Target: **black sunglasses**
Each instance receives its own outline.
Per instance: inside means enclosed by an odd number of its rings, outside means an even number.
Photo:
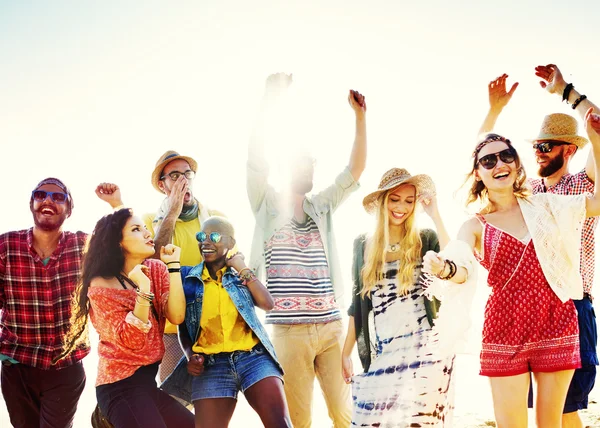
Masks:
[[[543,142],[537,143],[532,146],[534,150],[538,150],[542,153],[550,153],[555,146],[561,146],[569,144],[569,143],[562,142],[558,141],[545,141]]]
[[[198,242],[203,243],[208,238],[214,243],[219,243],[221,240],[223,235],[217,232],[211,232],[211,233],[207,235],[205,231],[201,231],[196,234],[196,238]]]
[[[506,149],[499,152],[486,155],[480,158],[477,162],[484,168],[489,170],[495,167],[498,161],[498,157],[503,163],[508,164],[514,162],[516,158],[516,151],[511,147]]]
[[[33,190],[32,195],[33,199],[38,202],[43,202],[50,195],[51,200],[59,204],[63,204],[67,201],[68,197],[67,193],[59,192],[54,192],[39,190]]]

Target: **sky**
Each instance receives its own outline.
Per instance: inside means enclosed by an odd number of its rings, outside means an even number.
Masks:
[[[160,154],[171,149],[196,158],[201,166],[195,185],[195,194],[202,202],[227,213],[237,227],[241,249],[249,247],[253,221],[245,193],[245,166],[247,142],[267,74],[279,71],[294,73],[294,84],[290,91],[284,131],[278,141],[268,141],[269,157],[273,162],[272,183],[281,184],[277,158],[295,145],[304,145],[317,157],[316,190],[329,184],[348,162],[354,131],[353,114],[346,100],[348,89],[357,89],[367,96],[369,147],[367,168],[361,179],[362,188],[341,209],[336,218],[346,246],[358,232],[370,229],[369,217],[362,211],[361,198],[375,189],[382,174],[391,167],[405,167],[412,173],[429,173],[437,183],[441,208],[452,231],[456,231],[466,214],[454,196],[466,173],[475,135],[487,109],[487,82],[505,72],[521,84],[498,125],[514,142],[535,136],[544,114],[571,110],[540,88],[532,71],[536,64],[556,63],[576,88],[591,97],[600,96],[600,62],[593,59],[597,50],[593,30],[600,6],[592,2],[521,3],[453,2],[434,1],[423,3],[396,1],[213,2],[138,2],[0,1],[0,145],[9,192],[0,219],[6,230],[25,228],[32,224],[27,202],[33,186],[45,176],[58,176],[70,186],[77,206],[66,228],[91,231],[97,219],[109,211],[93,194],[95,185],[106,180],[120,185],[125,202],[140,213],[155,211],[162,198],[151,186],[149,176]],[[522,156],[530,161],[529,175],[535,175],[530,152],[525,145]],[[584,154],[573,162],[583,165]]]
[[[349,281],[353,237],[372,228],[371,218],[362,210],[362,197],[375,190],[382,174],[391,167],[406,167],[412,174],[427,173],[436,181],[441,211],[452,236],[468,215],[455,195],[468,170],[478,128],[487,110],[487,82],[504,73],[520,85],[496,128],[516,143],[530,176],[536,175],[532,153],[524,140],[535,137],[545,114],[573,112],[558,97],[541,90],[533,71],[537,64],[557,63],[567,80],[597,104],[600,97],[600,63],[597,59],[599,1],[453,1],[431,0],[427,2],[330,0],[326,1],[143,1],[105,0],[101,2],[0,0],[0,153],[5,191],[0,216],[1,232],[31,227],[33,222],[28,205],[31,190],[41,179],[52,175],[65,181],[72,191],[76,208],[64,228],[92,232],[95,222],[110,210],[93,194],[96,184],[106,181],[119,184],[126,204],[140,213],[156,211],[163,197],[150,185],[150,175],[159,155],[170,149],[194,157],[200,166],[193,190],[201,202],[226,213],[237,228],[239,249],[248,253],[254,222],[245,191],[245,164],[248,139],[267,74],[280,71],[293,73],[294,79],[277,141],[268,141],[269,158],[273,163],[271,182],[277,187],[283,182],[278,157],[298,144],[309,149],[317,159],[315,191],[328,185],[347,164],[353,142],[354,118],[346,99],[349,88],[359,90],[367,97],[368,158],[360,189],[339,209],[335,217],[340,257]],[[583,167],[587,153],[586,149],[573,160],[572,171]],[[427,218],[420,218],[422,226],[431,226]]]

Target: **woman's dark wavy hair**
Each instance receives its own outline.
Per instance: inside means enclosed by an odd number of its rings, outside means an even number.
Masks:
[[[65,339],[65,345],[61,354],[53,360],[55,362],[67,356],[83,341],[87,342],[86,332],[89,310],[88,290],[92,279],[96,277],[111,278],[121,274],[125,261],[125,257],[120,244],[122,240],[124,226],[133,215],[131,209],[125,208],[103,217],[98,221],[88,241],[84,256],[81,277],[72,301],[72,311],[70,327]]]
[[[481,180],[475,180],[473,172],[478,168],[478,155],[481,149],[486,145],[495,141],[501,141],[508,145],[515,153],[515,164],[517,167],[517,177],[513,185],[513,192],[515,196],[524,198],[532,194],[526,184],[527,179],[525,170],[521,162],[517,151],[512,145],[510,140],[498,134],[492,133],[488,133],[478,143],[473,153],[473,164],[471,172],[468,174],[464,184],[472,182],[468,192],[466,203],[467,206],[479,200],[485,205],[489,205],[489,196],[487,188]]]

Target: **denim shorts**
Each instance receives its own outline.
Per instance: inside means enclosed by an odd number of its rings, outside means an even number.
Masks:
[[[238,391],[243,392],[259,381],[268,377],[277,377],[283,381],[283,373],[263,345],[259,343],[249,351],[237,351],[229,353],[222,353],[205,356],[205,367],[203,373],[193,378],[192,385],[192,401],[213,398],[232,398],[237,399]]]

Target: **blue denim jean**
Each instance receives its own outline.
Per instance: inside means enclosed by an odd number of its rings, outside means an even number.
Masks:
[[[205,368],[203,373],[193,378],[192,385],[192,401],[211,398],[232,398],[237,399],[238,391],[243,392],[261,380],[270,377],[276,377],[283,380],[283,373],[263,345],[259,343],[249,351],[237,351],[229,353],[222,353],[205,356]]]

